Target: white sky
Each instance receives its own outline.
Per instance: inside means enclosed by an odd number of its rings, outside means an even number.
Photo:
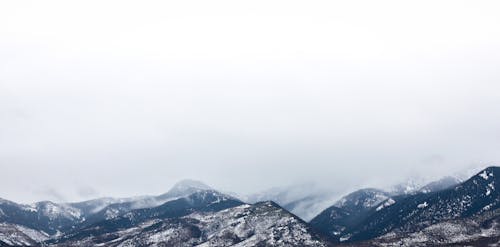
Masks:
[[[415,174],[437,177],[469,167],[500,164],[500,1],[453,1],[113,1],[3,1],[0,8],[0,197],[23,202],[38,200],[76,200],[98,196],[122,196],[163,193],[180,178],[198,179],[221,189],[244,193],[297,182],[314,181],[338,190],[367,185],[382,186]]]

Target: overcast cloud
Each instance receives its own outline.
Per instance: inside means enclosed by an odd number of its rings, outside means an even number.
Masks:
[[[124,196],[162,193],[181,178],[198,179],[222,190],[249,193],[276,186],[313,181],[336,190],[365,186],[384,186],[413,174],[435,177],[459,171],[469,166],[500,165],[500,3],[496,1],[454,1],[170,1],[7,1],[0,4],[0,197],[23,202],[46,199],[57,200],[78,200],[98,196]]]

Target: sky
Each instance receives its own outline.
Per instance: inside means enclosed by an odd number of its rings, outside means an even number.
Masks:
[[[44,200],[73,201],[103,196],[127,196],[163,193],[182,178],[198,179],[218,189],[244,194],[279,186],[313,182],[336,191],[369,186],[386,186],[413,176],[436,178],[466,169],[500,164],[500,2],[492,1],[270,1],[5,1],[0,4],[0,197],[21,202]]]

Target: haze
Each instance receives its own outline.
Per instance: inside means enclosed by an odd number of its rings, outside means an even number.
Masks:
[[[222,190],[246,194],[277,186],[314,182],[323,187],[338,191],[365,186],[386,186],[413,175],[436,178],[474,166],[499,165],[500,157],[500,3],[493,1],[226,1],[10,1],[0,3],[0,197],[21,202],[43,200],[72,201],[104,196],[127,196],[164,193],[178,180],[185,178],[197,179]]]

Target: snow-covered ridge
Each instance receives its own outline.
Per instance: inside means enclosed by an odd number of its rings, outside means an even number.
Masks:
[[[50,237],[47,233],[16,224],[0,223],[0,246],[2,242],[8,245],[17,246],[33,246],[40,242],[47,240]]]
[[[58,217],[62,217],[70,219],[78,220],[83,219],[82,213],[81,210],[70,206],[66,204],[57,204],[52,202],[46,201],[44,202],[38,202],[34,204],[30,205],[35,208],[37,208],[35,209],[43,214],[43,215],[48,217],[53,220],[54,219]]]
[[[333,205],[340,208],[348,208],[356,210],[354,211],[365,210],[371,208],[381,203],[389,198],[389,194],[381,190],[370,188],[366,189],[362,189],[351,193],[343,197]]]
[[[178,199],[205,190],[210,190],[210,187],[200,182],[192,180],[185,180],[178,183],[168,192],[159,196],[142,196],[126,198],[112,198],[108,197],[73,203],[56,203],[48,201],[37,202],[30,204],[19,204],[0,198],[0,222],[8,222],[27,227],[28,228],[36,226],[54,237],[61,235],[80,224],[91,224],[103,220],[115,218],[131,210],[143,208],[150,208],[159,206],[169,201]]]
[[[44,239],[57,236],[56,242],[47,242],[63,245],[117,246],[158,245],[177,246],[181,244],[192,246],[250,246],[261,245],[284,246],[323,246],[327,243],[306,223],[273,202],[265,202],[253,204],[245,204],[233,197],[217,191],[199,182],[194,181],[181,181],[166,193],[159,196],[147,196],[130,199],[119,199],[107,198],[72,204],[60,204],[49,202],[42,202],[26,205],[18,204],[5,200],[0,200],[0,220],[9,218],[12,213],[12,208],[17,208],[30,217],[39,215],[48,222],[42,222],[48,231],[38,229],[37,225],[28,226],[21,223],[4,225],[4,239],[16,244],[35,245]],[[433,231],[450,231],[450,236],[462,231],[459,227],[463,219],[471,214],[478,215],[497,210],[500,205],[500,196],[496,190],[499,168],[488,168],[466,181],[448,189],[436,191],[443,183],[428,187],[429,191],[422,190],[414,194],[394,195],[378,189],[364,189],[356,191],[345,196],[326,211],[325,216],[316,226],[321,227],[330,224],[337,224],[327,230],[336,240],[346,242],[372,239],[388,232],[411,234],[412,238],[423,237],[415,232],[420,229],[429,234]],[[495,236],[495,226],[480,231],[486,236]],[[74,229],[70,235],[64,226]],[[94,220],[85,226],[89,216]],[[393,238],[386,238],[382,241],[397,241]],[[466,234],[464,240],[469,240],[471,236]],[[8,239],[7,236],[16,236],[16,239]]]
[[[387,190],[392,196],[399,195],[409,195],[419,193],[427,193],[434,192],[446,189],[451,187],[462,182],[464,180],[455,176],[446,176],[436,180],[430,181],[427,179],[419,178],[415,178],[409,179],[402,183],[395,185],[391,187]]]
[[[480,244],[472,244],[475,242],[492,237],[496,237],[500,236],[500,210],[495,210],[481,215],[459,220],[451,220],[433,224],[417,232],[405,234],[393,231],[370,242],[370,245],[375,246],[429,246],[446,245],[469,246],[489,246],[484,243]],[[496,244],[490,246],[497,246]]]
[[[172,187],[170,191],[177,192],[183,192],[192,189],[206,190],[210,190],[213,189],[209,186],[200,181],[189,179],[185,179],[178,182]]]
[[[61,243],[61,246],[69,245],[88,246],[197,246],[201,247],[238,246],[242,247],[259,246],[324,246],[328,244],[309,229],[306,223],[283,209],[274,203],[270,202],[264,202],[253,205],[245,204],[214,212],[195,212],[176,219],[166,219],[162,220],[154,219],[143,222],[136,226],[111,233],[106,233],[91,238],[87,238]]]
[[[425,191],[417,192],[412,194],[394,195],[373,207],[366,210],[354,211],[363,207],[365,201],[371,202],[378,196],[372,191],[360,191],[352,193],[324,211],[310,222],[313,226],[334,238],[349,237],[348,241],[360,241],[376,237],[389,231],[396,231],[405,233],[417,231],[433,223],[450,220],[456,220],[473,215],[477,215],[500,208],[500,196],[495,187],[500,173],[500,167],[490,167],[461,183],[449,187],[449,183],[439,183],[437,188],[444,184],[447,188],[429,192]],[[339,209],[349,209],[345,211]],[[368,203],[365,205],[374,205]]]

